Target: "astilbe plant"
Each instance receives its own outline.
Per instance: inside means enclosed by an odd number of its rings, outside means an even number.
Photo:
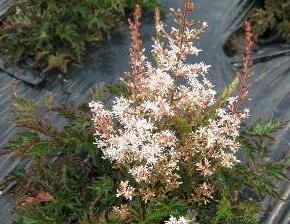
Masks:
[[[1,183],[0,189],[18,182],[13,189],[18,215],[14,223],[73,223],[88,224],[129,223],[148,224],[157,223],[175,224],[194,223],[258,224],[257,214],[261,213],[260,202],[266,195],[279,198],[275,182],[288,180],[283,170],[290,164],[287,157],[274,161],[269,160],[269,151],[273,140],[272,135],[283,125],[273,119],[265,122],[259,121],[249,128],[242,128],[243,121],[248,115],[248,109],[242,109],[247,97],[249,86],[249,71],[251,64],[251,51],[253,44],[253,34],[251,24],[245,22],[246,44],[242,62],[243,68],[220,95],[215,92],[214,87],[207,77],[210,66],[200,62],[190,64],[189,56],[197,56],[200,51],[194,44],[206,30],[207,23],[187,19],[189,13],[193,10],[193,6],[189,0],[184,0],[184,10],[172,10],[177,26],[169,30],[160,20],[156,10],[156,26],[157,34],[152,47],[153,63],[145,57],[139,32],[141,14],[140,7],[135,8],[134,19],[129,22],[131,31],[132,45],[130,51],[130,69],[118,84],[101,89],[94,94],[91,103],[75,108],[55,105],[50,94],[44,98],[44,107],[38,107],[31,102],[19,96],[13,99],[14,123],[25,130],[6,146],[5,152],[10,152],[19,157],[31,159],[30,166],[25,169],[18,169]],[[61,127],[40,115],[44,112],[57,115],[64,123]],[[111,110],[106,109],[107,104],[100,103],[100,97],[107,101],[111,99],[114,94]],[[243,156],[237,157],[238,151]]]
[[[158,11],[156,15],[156,26],[157,36],[152,47],[152,53],[154,57],[154,63],[150,63],[145,56],[138,31],[140,15],[140,8],[135,9],[134,22],[130,22],[132,41],[130,56],[131,71],[127,73],[123,83],[127,87],[128,97],[115,97],[111,111],[107,110],[102,103],[92,101],[90,105],[93,115],[97,147],[102,149],[105,158],[109,159],[124,176],[116,195],[129,201],[138,200],[143,207],[143,213],[145,217],[146,203],[158,201],[165,197],[173,197],[180,196],[189,203],[208,203],[213,200],[216,189],[212,184],[218,170],[231,168],[240,162],[235,155],[240,148],[239,135],[241,123],[248,115],[248,109],[239,109],[239,105],[247,96],[248,80],[249,54],[245,55],[243,72],[238,76],[234,83],[240,82],[240,89],[236,96],[230,96],[229,89],[219,99],[212,83],[206,78],[210,66],[200,62],[192,64],[187,63],[188,56],[197,56],[201,50],[193,44],[205,31],[207,26],[206,22],[191,21],[187,19],[188,15],[193,9],[193,5],[190,1],[184,0],[184,10],[172,10],[177,26],[168,31],[165,25],[160,21]],[[251,51],[251,35],[250,37],[246,54]],[[188,191],[180,193],[185,184]],[[183,221],[171,221],[167,223],[183,223]],[[120,207],[118,213],[124,212],[124,207]],[[248,34],[251,32],[249,23],[247,23]]]

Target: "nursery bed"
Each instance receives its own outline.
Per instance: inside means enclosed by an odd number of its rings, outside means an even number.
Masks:
[[[59,103],[78,104],[85,102],[92,89],[97,83],[106,82],[114,82],[126,69],[129,44],[129,35],[127,27],[121,26],[112,33],[111,39],[90,50],[85,59],[82,67],[76,66],[71,68],[69,77],[64,82],[57,78],[52,78],[36,87],[20,82],[18,89],[19,94],[39,102],[46,91],[51,91]],[[203,51],[200,58],[212,66],[210,76],[219,90],[234,76],[236,59],[228,58],[223,51],[223,46],[230,34],[238,28],[247,12],[254,5],[252,0],[198,0],[195,16],[207,21],[209,25],[209,31],[199,44]],[[285,46],[271,46],[271,50],[263,49],[256,53],[253,57],[264,57],[266,60],[258,60],[252,71],[252,88],[250,93],[252,99],[249,103],[251,114],[250,122],[260,118],[274,117],[283,120],[290,120],[290,55],[278,53],[285,50]],[[10,111],[9,106],[16,79],[3,70],[0,74],[0,146],[4,145],[17,131],[9,121]],[[287,219],[290,203],[280,202],[265,211],[265,223],[290,223]],[[9,196],[5,194],[0,197],[0,224],[5,224],[10,222],[13,212],[13,208]],[[288,148],[290,129],[288,125],[277,137],[276,150],[272,157],[277,158]],[[12,170],[19,162],[8,156],[1,156],[0,161],[0,178],[2,178]],[[142,29],[144,44],[150,46],[152,32],[153,20],[146,17]],[[281,186],[281,192],[285,192],[284,197],[290,200],[290,186]],[[174,7],[178,5],[179,0],[165,0],[166,7]],[[0,10],[4,11],[8,1],[0,1]],[[269,208],[271,200],[265,200],[265,208]],[[271,52],[271,58],[264,54]]]

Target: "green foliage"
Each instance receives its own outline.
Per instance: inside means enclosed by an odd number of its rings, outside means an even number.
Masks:
[[[141,224],[145,224],[160,223],[170,217],[170,215],[177,217],[184,216],[185,213],[186,215],[186,204],[180,200],[174,198],[170,200],[161,201],[154,205],[147,208],[147,212],[145,217],[144,220],[142,220],[135,223]]]
[[[125,86],[121,84],[114,84],[116,85],[111,85],[107,87],[107,90],[112,94],[116,96],[122,96],[126,97],[130,94],[127,91]]]
[[[221,199],[218,204],[217,211],[215,218],[216,221],[227,221],[232,219],[233,217],[232,207],[230,201],[225,197]]]
[[[61,223],[73,223],[81,219],[84,213],[88,212],[92,215],[98,210],[94,210],[95,206],[100,206],[100,208],[105,208],[102,203],[103,202],[109,203],[108,197],[114,198],[115,194],[110,193],[108,189],[102,188],[98,189],[97,196],[94,188],[98,185],[104,185],[104,179],[96,180],[91,181],[91,172],[87,169],[80,158],[63,158],[65,160],[60,162],[60,161],[49,166],[42,165],[36,168],[39,169],[32,180],[30,179],[29,188],[33,187],[32,190],[48,192],[53,195],[53,200],[41,205],[30,205],[20,212],[21,215],[16,219],[15,223],[52,223],[56,224]],[[24,189],[21,185],[20,191],[26,194],[28,189]],[[27,180],[23,178],[22,183],[25,183]],[[19,198],[20,192],[17,192]],[[101,196],[107,196],[104,198]],[[70,159],[75,159],[70,161]]]
[[[7,57],[9,62],[23,63],[27,58],[34,58],[34,67],[46,72],[53,70],[59,70],[65,73],[70,62],[81,63],[87,44],[102,40],[105,33],[118,24],[123,17],[125,12],[133,8],[135,4],[139,4],[144,8],[151,8],[157,6],[156,0],[86,0],[82,1],[72,0],[68,1],[64,0],[30,0],[24,1],[16,0],[8,12],[0,28],[0,47],[2,51]]]
[[[15,181],[19,183],[13,191],[15,195],[16,204],[20,207],[18,211],[19,214],[15,220],[14,224],[48,223],[53,224],[64,223],[96,224],[123,223],[154,224],[162,223],[172,215],[176,217],[184,216],[189,220],[195,220],[201,224],[211,223],[216,224],[258,224],[257,215],[261,210],[259,201],[266,195],[278,197],[275,184],[278,181],[288,181],[284,171],[289,165],[289,158],[273,161],[269,160],[269,153],[274,139],[273,134],[281,128],[281,124],[275,120],[259,121],[242,133],[240,140],[243,149],[242,156],[243,162],[239,163],[230,169],[223,168],[215,172],[212,183],[216,193],[212,196],[216,199],[204,204],[184,199],[191,194],[194,187],[188,185],[192,182],[180,169],[180,174],[183,179],[181,189],[168,197],[160,198],[157,202],[145,204],[136,199],[129,204],[129,209],[132,214],[130,221],[121,220],[112,211],[112,206],[119,206],[125,203],[122,199],[116,197],[116,189],[120,180],[124,178],[120,173],[115,172],[108,160],[103,160],[101,151],[96,147],[91,122],[89,108],[85,105],[75,108],[69,108],[65,106],[58,106],[54,104],[52,95],[48,94],[44,98],[43,106],[36,107],[33,103],[21,97],[14,97],[13,105],[14,115],[13,119],[16,124],[26,130],[18,134],[6,147],[6,152],[11,152],[16,156],[27,158],[31,158],[32,162],[27,171],[20,166],[6,181]],[[34,203],[21,207],[26,198],[39,192],[47,192],[52,195],[53,200],[40,203]],[[92,96],[100,97],[99,92],[104,91],[101,97],[110,97],[111,90],[117,89],[121,95],[126,92],[121,85],[103,87]],[[39,110],[56,114],[65,123],[54,125],[50,121],[39,116]],[[191,126],[180,119],[179,124],[181,130],[185,132]],[[196,176],[195,183],[203,183],[203,177]]]
[[[116,202],[116,198],[114,184],[111,178],[107,176],[101,176],[100,178],[92,183],[90,188],[93,198],[98,202],[95,206],[95,208],[96,212],[100,213],[105,208],[109,209],[112,205],[113,207],[113,203]]]
[[[271,31],[275,33],[277,33],[286,41],[290,41],[290,13],[289,15],[290,7],[290,1],[288,0],[265,0],[264,2],[264,6],[265,7],[254,10],[253,14],[251,16],[251,20],[253,23],[255,28],[258,35],[259,36],[263,36],[267,31]]]
[[[113,172],[110,164],[106,161],[102,159],[101,151],[96,148],[94,144],[94,137],[91,128],[90,115],[87,106],[83,106],[73,109],[62,106],[55,106],[51,95],[47,95],[44,99],[43,107],[37,107],[29,101],[20,97],[15,97],[13,103],[14,116],[13,119],[16,124],[26,129],[25,131],[20,133],[4,148],[16,156],[25,158],[29,157],[33,160],[31,165],[26,173],[16,172],[6,180],[9,181],[14,181],[22,183],[15,190],[15,194],[16,203],[21,205],[24,199],[39,192],[47,192],[53,195],[53,200],[40,205],[29,205],[24,211],[20,210],[20,214],[14,223],[72,223],[82,219],[84,214],[89,214],[91,219],[105,209],[109,209],[117,200],[115,195],[116,190],[113,181],[109,176],[113,176]],[[39,110],[48,113],[54,113],[66,120],[61,129],[51,126],[49,121],[39,115]]]
[[[281,127],[278,121],[270,119],[271,120],[263,121],[265,122],[261,121],[256,122],[256,124],[249,130],[249,134],[254,135],[261,136],[265,136],[269,135],[275,131],[277,129]]]
[[[184,118],[179,118],[177,122],[178,123],[178,127],[181,133],[184,134],[189,134],[192,130],[192,126],[189,124],[188,124],[187,120],[183,119]]]

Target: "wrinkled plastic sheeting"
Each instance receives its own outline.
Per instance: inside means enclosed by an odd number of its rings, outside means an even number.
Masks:
[[[19,80],[23,81],[27,83],[35,86],[38,85],[45,80],[45,76],[42,72],[35,70],[34,70],[32,65],[27,65],[25,66],[23,65],[20,67],[16,65],[9,63],[7,63],[4,59],[4,57],[0,56],[0,70],[5,73]]]
[[[45,92],[50,91],[54,93],[57,102],[73,105],[85,102],[96,84],[102,82],[114,82],[127,68],[128,49],[130,44],[128,28],[124,26],[119,26],[112,35],[110,41],[99,44],[97,48],[90,50],[82,67],[73,67],[70,71],[71,75],[64,83],[57,79],[50,80],[36,88],[23,83],[19,85],[19,95],[27,97],[39,104]],[[217,89],[222,89],[232,78],[239,66],[238,58],[228,58],[223,51],[223,47],[229,36],[241,26],[249,11],[253,6],[255,2],[251,0],[196,0],[197,8],[193,16],[209,23],[208,33],[197,43],[202,50],[198,59],[212,65],[210,78],[216,85]],[[251,109],[251,116],[250,123],[260,118],[267,118],[272,117],[284,120],[290,120],[290,58],[287,53],[288,49],[286,45],[275,45],[258,50],[254,56],[256,60],[251,73],[252,80],[251,99],[247,106]],[[0,73],[0,145],[4,145],[15,133],[16,129],[8,120],[10,113],[9,106],[15,79],[5,73]],[[277,203],[267,198],[263,203],[265,211],[262,218],[264,223],[274,224],[279,223],[289,223],[287,211],[290,205],[287,201]],[[290,129],[287,125],[277,136],[277,142],[273,151],[273,158],[278,159],[288,147],[289,142],[288,137],[290,133]],[[4,193],[4,196],[0,196],[0,224],[10,223],[13,212],[13,207],[8,195]],[[142,30],[143,39],[146,49],[150,49],[153,22],[148,15],[143,23]],[[9,173],[21,161],[16,161],[8,157],[1,157],[0,162],[0,178]],[[180,0],[167,0],[163,2],[166,8],[180,6]],[[281,185],[280,189],[285,199],[290,199],[290,187]],[[173,22],[167,12],[165,20],[169,23]],[[47,114],[42,116],[47,119]],[[60,123],[57,119],[54,123]]]
[[[9,8],[10,4],[11,4],[12,0],[0,0],[0,19],[3,18],[4,15]]]

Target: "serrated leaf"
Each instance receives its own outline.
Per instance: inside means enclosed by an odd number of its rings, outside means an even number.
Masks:
[[[271,119],[272,120],[262,121],[258,121],[251,129],[250,127],[249,133],[253,135],[262,136],[266,136],[271,134],[280,127],[280,125],[279,121]]]
[[[37,144],[32,147],[30,151],[30,155],[34,157],[41,157],[46,156],[53,151],[53,148],[51,144],[47,142],[41,142]]]

